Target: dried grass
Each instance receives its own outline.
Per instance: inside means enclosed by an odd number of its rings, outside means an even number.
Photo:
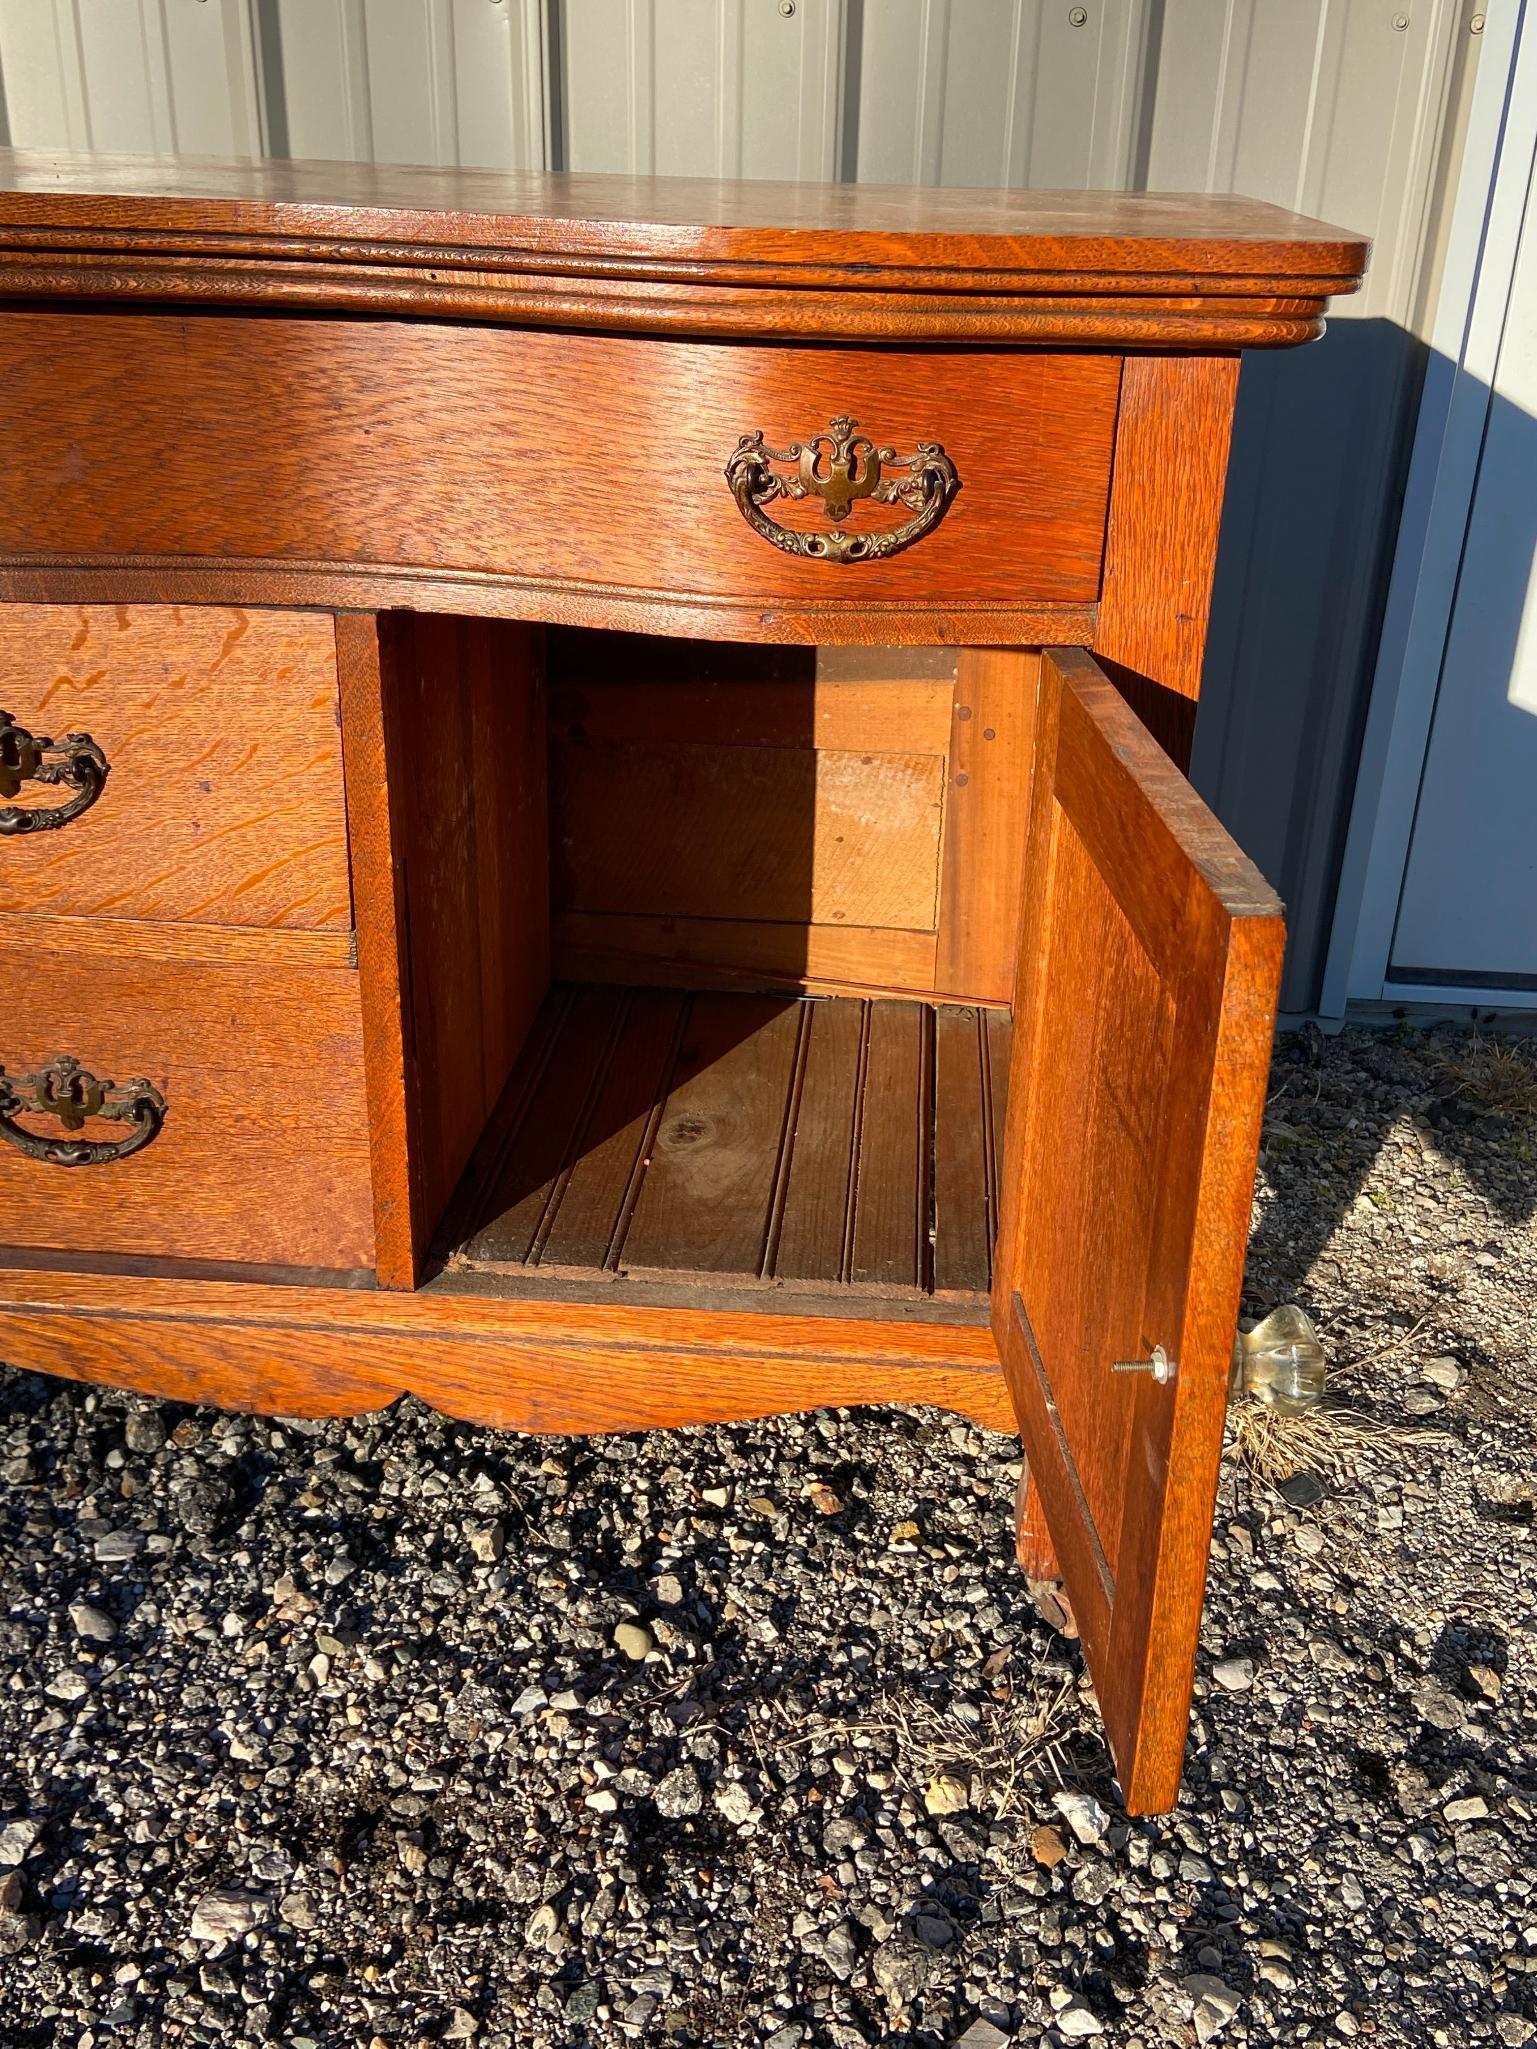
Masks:
[[[1028,1821],[1033,1816],[1027,1789],[1044,1775],[1062,1785],[1067,1761],[1072,1680],[1054,1673],[1046,1685],[1039,1670],[1029,1683],[1016,1686],[1008,1699],[981,1706],[976,1723],[951,1711],[942,1711],[919,1695],[884,1696],[871,1716],[855,1721],[816,1720],[815,1726],[784,1739],[794,1749],[830,1738],[861,1737],[885,1751],[900,1782],[920,1807],[926,1791],[937,1779],[955,1778],[968,1788],[968,1810],[1004,1821]]]
[[[1456,1094],[1465,1096],[1486,1111],[1511,1116],[1537,1116],[1537,1045],[1530,1039],[1488,1037],[1476,1032],[1441,1055],[1443,1067],[1456,1085]]]
[[[1258,1482],[1273,1488],[1299,1472],[1312,1471],[1339,1486],[1391,1440],[1445,1438],[1447,1434],[1431,1426],[1412,1428],[1373,1417],[1339,1397],[1339,1388],[1358,1386],[1364,1370],[1417,1343],[1432,1319],[1428,1313],[1420,1315],[1412,1326],[1381,1345],[1328,1367],[1332,1389],[1316,1406],[1288,1415],[1250,1395],[1240,1395],[1229,1406],[1225,1452],[1238,1457]]]
[[[1339,1485],[1383,1440],[1395,1434],[1392,1426],[1328,1399],[1296,1415],[1287,1414],[1246,1395],[1231,1405],[1228,1422],[1228,1449],[1241,1460],[1258,1481],[1273,1488],[1301,1471],[1313,1471]]]

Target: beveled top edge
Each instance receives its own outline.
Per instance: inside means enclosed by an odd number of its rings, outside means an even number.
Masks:
[[[1032,289],[1047,274],[1088,297],[1131,288],[1139,277],[1259,279],[1300,292],[1348,289],[1366,267],[1366,239],[1264,202],[1234,196],[1042,192],[508,172],[325,162],[78,154],[0,149],[0,244],[47,250],[54,230],[64,251],[99,233],[147,251],[172,249],[176,241],[279,237],[289,243],[386,245],[402,254],[451,248],[480,251],[486,268],[601,267],[607,275],[645,278],[687,266],[705,283],[712,265],[794,289],[798,275],[813,273],[824,290],[834,274],[852,289],[903,289],[908,273],[923,272],[927,290]]]

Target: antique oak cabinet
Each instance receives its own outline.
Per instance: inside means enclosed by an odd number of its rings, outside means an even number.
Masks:
[[[1177,1794],[1282,938],[1277,900],[1184,781],[1240,351],[1305,343],[1364,267],[1359,239],[1244,199],[807,187],[3,154],[0,176],[0,1354],[14,1364],[195,1400],[315,1416],[375,1408],[409,1389],[461,1417],[533,1431],[603,1431],[889,1399],[934,1403],[1023,1436],[1020,1559],[1069,1588],[1128,1805],[1158,1809]]]

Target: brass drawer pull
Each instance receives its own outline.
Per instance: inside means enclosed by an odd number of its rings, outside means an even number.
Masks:
[[[161,1130],[167,1107],[164,1098],[145,1078],[135,1078],[122,1085],[93,1076],[72,1056],[59,1056],[38,1072],[11,1080],[0,1066],[0,1135],[30,1159],[69,1168],[125,1159],[149,1144]],[[120,1142],[96,1141],[71,1137],[47,1138],[30,1132],[13,1120],[20,1115],[53,1116],[69,1134],[80,1131],[89,1117],[132,1124],[133,1128]]]
[[[858,423],[848,415],[834,416],[828,429],[782,450],[767,446],[761,430],[742,436],[724,471],[741,514],[762,537],[790,555],[838,563],[851,563],[888,557],[915,543],[936,525],[960,484],[956,469],[940,444],[920,441],[915,454],[905,457],[855,431]],[[817,497],[833,525],[828,533],[803,532],[784,527],[768,517],[764,508],[778,498],[798,500]],[[914,516],[900,525],[881,531],[849,533],[841,527],[856,500],[907,507]],[[795,465],[792,475],[777,474],[772,464]]]
[[[34,809],[8,804],[0,807],[0,837],[61,828],[90,808],[100,795],[110,769],[106,757],[88,733],[69,733],[60,741],[30,733],[16,722],[13,714],[0,709],[0,798],[15,798],[24,782],[73,788],[75,795],[59,807]]]

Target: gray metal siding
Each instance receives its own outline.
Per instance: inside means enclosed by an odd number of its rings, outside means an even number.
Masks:
[[[1292,1009],[1312,1003],[1327,931],[1421,357],[1417,335],[1447,177],[1442,146],[1470,41],[1466,0],[1087,0],[800,0],[634,0],[0,0],[0,85],[11,140],[28,146],[302,156],[743,176],[1249,192],[1372,234],[1377,245],[1367,291],[1341,308],[1320,346],[1246,362],[1194,770],[1198,784],[1287,898],[1293,934],[1283,1001]]]

